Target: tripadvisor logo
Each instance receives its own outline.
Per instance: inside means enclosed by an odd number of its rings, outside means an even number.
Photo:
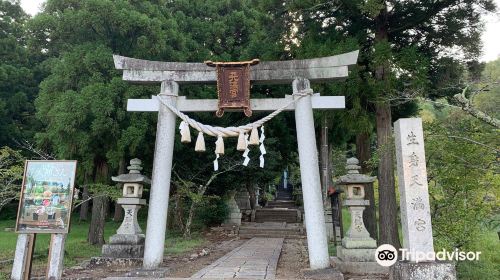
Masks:
[[[398,258],[398,253],[395,247],[389,244],[383,244],[376,249],[375,254],[375,259],[378,264],[385,267],[391,266],[397,262]]]
[[[474,261],[480,260],[479,259],[481,252],[468,252],[460,251],[456,249],[452,251],[448,251],[444,249],[436,253],[432,251],[430,252],[412,252],[407,249],[401,248],[398,250],[393,246],[389,244],[383,244],[376,249],[375,254],[375,258],[376,262],[382,266],[386,267],[394,265],[398,260],[398,254],[401,261],[412,261],[416,262],[441,260],[442,261],[461,261],[465,260]]]

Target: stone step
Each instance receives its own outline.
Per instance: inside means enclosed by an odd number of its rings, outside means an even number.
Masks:
[[[297,213],[285,213],[287,214],[279,213],[261,213],[257,214],[256,212],[255,218],[264,217],[282,217],[286,218],[291,217],[297,217]]]
[[[264,237],[265,238],[282,238],[299,239],[303,239],[307,237],[305,235],[297,234],[278,234],[274,233],[266,234],[241,234],[240,232],[239,237],[243,239],[244,238]]]
[[[277,222],[298,223],[298,211],[293,209],[268,208],[264,208],[262,209],[258,209],[255,213],[255,222]]]
[[[255,221],[256,222],[260,223],[265,222],[282,222],[293,223],[297,222],[297,220],[296,218],[288,217],[290,218],[277,217],[271,218],[273,217],[268,217],[264,218],[256,218]]]
[[[296,206],[294,202],[268,202],[266,206],[266,208],[296,208]]]
[[[258,210],[254,213],[257,215],[271,215],[290,216],[297,215],[297,210],[291,209],[285,209],[273,208],[275,209]]]
[[[288,212],[295,213],[298,211],[295,209],[290,209],[282,208],[284,209],[274,208],[260,208],[262,209],[258,209],[257,208],[256,213],[262,212],[261,213],[267,212],[265,213],[283,213]]]
[[[278,230],[262,229],[255,231],[257,230],[241,230],[240,228],[239,233],[240,234],[303,234],[299,231],[301,230],[295,230],[291,231],[282,229],[283,230]]]
[[[256,212],[255,218],[263,218],[267,217],[272,218],[277,218],[281,217],[286,218],[292,218],[297,217],[297,214],[283,214],[267,213],[263,213],[257,214]]]
[[[274,220],[279,219],[291,220],[293,220],[289,222],[291,223],[296,223],[295,219],[297,219],[297,216],[295,215],[256,215],[255,218],[256,220],[263,219],[270,219]],[[271,220],[270,222],[272,222]]]
[[[268,209],[272,208],[276,209],[277,208],[286,209],[295,210],[298,208],[294,205],[280,205],[282,204],[278,205],[274,205],[270,204],[272,205],[265,205],[267,206],[263,209]]]
[[[264,231],[265,232],[276,232],[295,233],[300,233],[301,228],[267,228],[269,227],[262,228],[250,227],[244,228],[246,227],[240,227],[239,232],[242,233],[259,233]]]

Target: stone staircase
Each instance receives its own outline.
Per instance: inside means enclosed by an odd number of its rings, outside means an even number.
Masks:
[[[296,207],[295,203],[294,201],[286,200],[274,200],[276,201],[271,201],[266,204],[266,208],[282,208],[295,209]]]
[[[291,201],[293,200],[292,191],[293,190],[289,189],[278,188],[277,193],[276,201]]]
[[[258,223],[271,222],[276,222],[297,223],[301,222],[300,219],[300,211],[298,211],[292,196],[291,190],[283,189],[278,189],[276,200],[268,202],[265,207],[261,209],[257,209],[255,213],[255,217],[254,221]]]
[[[271,238],[305,238],[305,231],[301,222],[301,213],[296,206],[291,193],[291,189],[278,189],[276,200],[268,202],[264,208],[256,209],[252,223],[245,223],[240,226],[239,231],[240,238],[266,237]]]
[[[257,209],[255,213],[255,222],[259,223],[270,222],[279,222],[296,223],[300,222],[299,219],[300,214],[297,209],[275,208],[263,208],[261,209]]]
[[[305,230],[301,223],[289,224],[285,222],[265,222],[263,223],[245,223],[240,226],[239,231],[239,238],[245,238],[262,237],[269,238],[305,238]]]

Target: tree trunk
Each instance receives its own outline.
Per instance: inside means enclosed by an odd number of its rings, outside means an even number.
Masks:
[[[371,237],[376,240],[378,239],[377,228],[377,223],[375,202],[375,198],[374,193],[373,184],[365,184],[365,199],[369,201],[370,205],[366,207],[364,211],[363,216],[364,223]],[[368,133],[361,133],[356,136],[356,153],[357,157],[360,162],[361,168],[360,173],[367,174],[371,172],[368,167],[366,162],[370,159],[370,137]]]
[[[184,235],[183,233],[184,238],[190,238],[191,234],[190,230],[195,211],[199,203],[194,200],[193,200],[190,207],[188,214],[188,218],[187,218],[184,230]],[[203,196],[205,192],[207,189],[208,185],[204,185],[206,186],[200,186],[197,191],[198,196]],[[208,184],[211,182],[210,180]]]
[[[183,237],[186,238],[190,238],[191,236],[190,228],[192,223],[196,206],[197,202],[196,204],[193,200],[192,202],[189,211],[188,210],[188,215],[184,229]]]
[[[88,213],[89,205],[89,201],[88,201],[81,203],[79,216],[80,221],[87,221],[88,219]],[[83,186],[82,196],[82,200],[84,201],[89,199],[89,195],[88,186],[89,185],[85,184]]]
[[[97,244],[101,245],[105,243],[104,238],[104,229],[106,217],[108,213],[109,209],[109,202],[107,196],[103,196],[98,193],[94,193],[91,223],[89,229],[88,240],[91,245]],[[109,170],[107,162],[103,160],[95,160],[95,173],[94,182],[99,183],[104,183],[108,182],[108,172]]]
[[[175,209],[177,221],[179,228],[181,232],[184,232],[184,225],[182,201],[181,195],[178,192],[175,196]]]
[[[114,212],[113,221],[115,222],[119,222],[123,220],[123,209],[121,205],[116,202],[114,205]]]
[[[249,194],[249,198],[250,204],[252,210],[255,209],[257,203],[256,198],[256,187],[251,184],[246,184],[246,188]]]
[[[388,58],[378,58],[380,64],[375,67],[375,78],[381,86],[382,91],[378,93],[379,99],[376,104],[377,147],[380,160],[378,167],[379,199],[379,224],[380,236],[379,244],[390,244],[397,248],[400,248],[400,244],[398,232],[398,225],[394,173],[394,160],[393,155],[391,105],[385,95],[389,93],[391,88],[389,79],[390,67]],[[382,9],[375,19],[375,44],[384,43],[388,41],[388,13],[385,0]]]
[[[378,171],[379,197],[379,214],[380,244],[390,244],[399,249],[400,245],[398,231],[398,221],[397,217],[398,213],[396,202],[394,171],[394,162],[392,144],[392,127],[391,110],[389,104],[376,104],[377,138],[380,161]]]
[[[88,236],[88,242],[92,245],[102,245],[105,243],[104,236],[105,216],[107,211],[108,205],[108,198],[105,196],[98,196],[93,198],[93,202],[91,222],[90,224]]]
[[[117,203],[115,203],[113,221],[118,222],[122,221],[123,219],[123,209],[121,205]],[[124,158],[122,158],[119,163],[118,174],[122,174],[126,173],[126,162]],[[118,184],[118,188],[123,189],[123,184]]]

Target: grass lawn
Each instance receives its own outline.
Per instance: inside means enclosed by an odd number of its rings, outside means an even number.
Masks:
[[[89,222],[80,222],[76,216],[72,221],[70,231],[65,244],[65,254],[64,263],[65,267],[70,267],[76,265],[89,258],[101,255],[101,246],[97,246],[89,245],[86,240],[89,224]],[[193,234],[192,238],[188,240],[182,238],[175,234],[171,234],[166,238],[165,247],[165,253],[170,255],[181,254],[194,248],[203,245],[206,241],[199,235]],[[17,234],[12,231],[5,231],[4,228],[11,228],[15,227],[15,220],[2,220],[0,223],[0,260],[6,260],[13,259],[17,238]],[[39,256],[34,261],[33,266],[34,270],[40,269],[45,270],[47,262],[50,234],[37,234],[34,256]],[[105,237],[106,241],[115,233],[120,224],[112,221],[108,221],[105,227]],[[12,264],[0,266],[0,279],[9,279]],[[141,227],[145,231],[145,221],[140,221]]]
[[[481,253],[479,261],[462,261],[457,264],[457,275],[460,280],[500,279],[500,243],[498,233],[495,231],[485,231],[478,235],[475,241],[471,246],[472,249],[467,249],[464,251],[480,251]]]

